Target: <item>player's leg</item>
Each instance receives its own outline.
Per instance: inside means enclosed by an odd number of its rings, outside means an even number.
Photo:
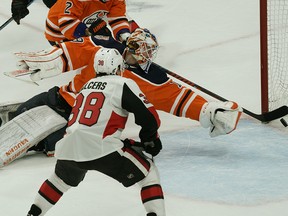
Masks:
[[[26,111],[39,106],[46,105],[50,107],[52,109],[58,114],[67,120],[68,120],[70,113],[72,108],[71,107],[62,97],[59,93],[59,87],[55,86],[47,91],[39,94],[35,96],[23,103],[18,107],[16,111],[11,113],[11,118],[13,118],[17,116]],[[55,149],[55,146],[56,142],[60,140],[63,136],[65,134],[66,126],[49,135],[38,143],[37,146],[32,146],[34,147],[29,150],[45,151],[48,156],[53,156],[53,153]]]
[[[157,167],[155,165],[152,161],[151,166],[148,174],[143,180],[138,183],[141,188],[141,199],[147,213],[148,213],[147,216],[165,216],[165,211],[164,196],[161,185],[160,184],[160,179]]]
[[[4,166],[10,163],[16,159],[21,157],[25,155],[28,149],[40,142],[44,137],[64,127],[67,123],[67,121],[46,105],[42,105],[31,109],[15,117],[15,118],[8,122],[0,128],[0,166]]]
[[[58,160],[55,167],[55,172],[45,181],[43,183],[40,188],[30,209],[28,215],[35,216],[42,216],[58,202],[64,193],[72,187],[77,187],[79,183],[83,180],[87,171],[78,167],[76,162],[72,161],[68,161]]]
[[[138,183],[141,188],[141,199],[148,216],[165,216],[165,212],[164,199],[163,192],[160,183],[159,175],[156,167],[152,161],[145,156],[139,148],[130,147],[126,148],[125,146],[121,151],[112,153],[102,158],[89,162],[82,163],[78,163],[86,169],[94,169],[107,175],[122,183],[126,188],[137,183]]]
[[[48,106],[60,115],[66,119],[68,119],[72,108],[71,107],[61,96],[59,93],[59,87],[55,86],[50,89],[46,92],[43,92],[37,95],[36,95],[20,105],[17,109],[12,115],[14,117],[32,108],[43,105],[47,105]]]

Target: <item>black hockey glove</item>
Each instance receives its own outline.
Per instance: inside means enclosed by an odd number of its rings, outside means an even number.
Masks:
[[[13,0],[11,6],[11,8],[12,16],[15,21],[18,25],[20,24],[20,20],[29,14],[29,10],[27,8],[28,4],[28,0]]]
[[[130,147],[134,147],[132,146],[136,147],[140,147],[144,148],[143,144],[132,139],[125,138],[127,139],[121,141],[124,143],[124,147],[129,148]]]
[[[111,36],[111,31],[107,28],[106,23],[104,20],[100,19],[97,20],[91,24],[91,26],[87,29],[88,33],[88,35],[94,35],[92,36],[96,35]],[[87,32],[86,33],[87,35]]]
[[[143,143],[145,152],[146,152],[152,155],[152,156],[156,156],[160,152],[162,148],[162,144],[160,139],[159,137],[157,138],[153,141],[145,142]]]
[[[57,0],[43,0],[43,3],[49,8],[50,8],[55,4]]]

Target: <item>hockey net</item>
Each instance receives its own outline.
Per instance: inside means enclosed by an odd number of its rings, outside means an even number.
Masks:
[[[262,97],[262,114],[288,104],[288,1],[284,0],[260,0],[260,19],[261,41],[261,75]]]

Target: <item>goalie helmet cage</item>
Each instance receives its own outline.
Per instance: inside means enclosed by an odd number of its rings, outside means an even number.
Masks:
[[[260,49],[261,73],[261,98],[262,114],[288,104],[288,0],[260,0]]]

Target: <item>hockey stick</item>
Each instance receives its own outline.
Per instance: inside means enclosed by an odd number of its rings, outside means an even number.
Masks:
[[[39,86],[40,85],[36,82],[31,80],[27,80],[19,78],[19,77],[27,75],[32,75],[30,74],[36,73],[40,70],[38,69],[34,70],[18,69],[20,70],[8,71],[3,73],[4,75],[21,81]]]
[[[256,114],[242,107],[244,113],[260,121],[265,123],[282,117],[288,114],[288,107],[286,106],[282,106],[270,112],[269,112],[261,114]],[[165,69],[167,74],[193,87],[221,101],[226,101],[228,100],[224,98],[219,95],[208,90],[197,84],[192,82],[181,76],[173,72],[166,69]]]
[[[269,112],[261,114],[256,114],[242,107],[244,113],[264,123],[272,121],[282,117],[288,114],[288,107],[286,106],[282,106],[270,112]],[[221,101],[228,101],[228,100],[220,96],[197,84],[192,82],[185,78],[167,69],[162,67],[156,63],[152,63],[156,66],[161,68],[165,70],[167,74],[193,87],[194,88],[199,90]],[[136,21],[132,19],[130,20],[129,21],[130,31],[132,32],[137,28],[139,28],[139,25],[135,22]]]
[[[10,17],[5,23],[0,26],[0,31],[5,27],[12,21],[13,21],[13,17]],[[32,0],[28,3],[27,7],[32,4],[34,0]]]

